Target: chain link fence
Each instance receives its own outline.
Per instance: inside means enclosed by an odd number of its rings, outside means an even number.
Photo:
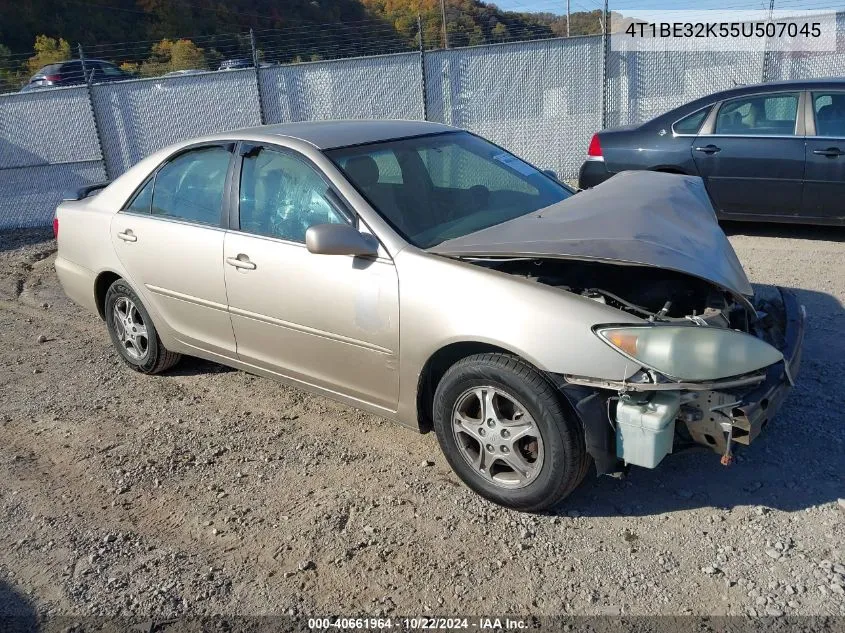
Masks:
[[[378,118],[409,119],[422,119],[424,114],[422,78],[420,71],[420,56],[417,52],[261,68],[259,74],[263,107],[266,124],[310,120]]]
[[[587,36],[384,55],[282,65],[260,65],[243,69],[203,72],[20,93],[0,96],[0,229],[47,225],[63,193],[87,183],[116,178],[146,155],[169,144],[203,134],[264,124],[319,119],[370,118],[428,119],[471,130],[490,139],[544,169],[553,169],[564,179],[575,179],[591,135],[603,127],[638,123],[691,100],[735,85],[777,80],[841,75],[845,64],[845,14],[838,15],[839,53],[805,53],[776,51],[707,53],[693,50],[676,52],[611,51],[604,36]]]
[[[576,175],[591,135],[602,127],[601,103],[603,42],[601,37],[575,37],[570,38],[437,51],[425,55],[426,102],[429,119],[476,132],[541,167],[555,170],[562,178]]]
[[[73,190],[88,183],[105,180],[105,171],[87,87],[73,87],[0,96],[0,228],[12,228],[42,226],[50,223],[54,210],[65,191]]]
[[[175,142],[200,135],[259,125],[261,120],[255,68],[98,84],[91,86],[91,96],[101,136],[106,169],[110,178],[114,179],[144,157],[155,151]]]

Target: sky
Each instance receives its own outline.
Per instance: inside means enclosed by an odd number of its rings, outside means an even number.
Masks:
[[[769,8],[769,0],[696,0],[692,2],[665,0],[609,0],[610,9],[624,14],[625,10],[652,10],[656,9],[677,10],[681,9],[714,10],[756,10]],[[524,11],[538,11],[562,14],[566,12],[566,0],[492,0],[492,3],[505,10]],[[775,0],[775,9],[821,9],[833,7],[840,3],[835,0]],[[571,11],[595,10],[603,8],[603,0],[570,0]]]

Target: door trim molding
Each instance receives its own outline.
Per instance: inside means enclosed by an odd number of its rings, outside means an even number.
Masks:
[[[225,312],[229,310],[226,305],[170,290],[146,283],[145,287],[151,292],[158,295],[198,305],[212,309]]]
[[[391,350],[362,340],[356,339],[290,322],[255,313],[235,307],[229,307],[230,314],[292,330],[351,345],[386,355],[394,356],[395,352]]]

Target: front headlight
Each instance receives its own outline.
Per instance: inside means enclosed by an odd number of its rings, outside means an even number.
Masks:
[[[733,330],[700,326],[648,325],[644,326],[597,326],[592,329],[599,337],[616,350],[645,367],[677,380],[693,381],[714,380],[745,374],[766,367],[782,360],[782,353],[772,346],[754,336]]]

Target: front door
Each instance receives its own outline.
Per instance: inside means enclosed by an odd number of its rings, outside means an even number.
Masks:
[[[807,136],[806,155],[805,182],[802,203],[802,216],[841,221],[845,219],[845,91],[821,91],[812,93],[811,97],[816,135]]]
[[[731,215],[786,216],[800,213],[804,165],[804,137],[796,133],[796,125],[800,92],[747,95],[726,101],[719,106],[712,134],[697,135],[691,149],[695,163],[718,213],[727,220]]]
[[[224,248],[225,275],[230,313],[240,361],[266,369],[298,382],[394,411],[398,401],[398,280],[395,266],[387,254],[373,258],[310,254],[305,245],[305,232],[310,226],[324,223],[356,221],[345,208],[340,207],[328,181],[308,160],[292,151],[279,148],[255,147],[245,148],[238,180],[239,228],[226,233]]]
[[[229,147],[215,146],[195,149],[181,154],[164,164],[123,210],[115,215],[111,225],[112,243],[134,289],[164,320],[156,326],[171,328],[175,337],[185,345],[231,358],[235,356],[235,343],[228,311],[222,258],[225,231],[220,227],[224,186],[232,152]]]

